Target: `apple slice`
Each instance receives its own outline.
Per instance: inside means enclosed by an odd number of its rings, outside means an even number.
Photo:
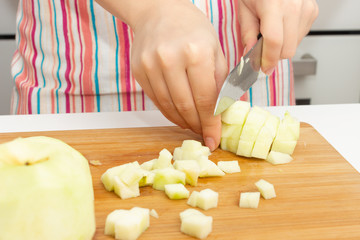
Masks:
[[[276,196],[275,190],[273,184],[270,183],[262,179],[258,181],[255,184],[258,189],[263,197],[266,199],[268,199],[275,198]]]
[[[132,164],[136,166],[139,166],[138,162],[131,162],[133,163],[129,163],[118,166],[111,168],[107,169],[107,171],[101,176],[101,180],[104,186],[107,191],[113,191],[114,187],[114,180],[115,176],[120,176],[123,172],[126,167]]]
[[[170,184],[179,183],[185,185],[186,174],[182,171],[176,170],[173,168],[164,168],[162,169],[158,169],[155,173],[154,181],[152,187],[157,190],[161,190],[164,191],[165,187],[166,184]]]
[[[200,172],[200,167],[197,161],[195,160],[176,160],[174,163],[174,168],[185,173],[186,175],[186,183],[192,186],[197,186],[198,179]]]
[[[288,154],[274,151],[271,151],[268,156],[266,160],[267,161],[275,165],[281,164],[285,164],[290,162],[294,159]]]
[[[181,229],[180,229],[183,233],[200,239],[204,239],[211,233],[212,229],[212,225],[213,219],[211,216],[207,216],[200,212],[200,211],[193,209],[187,209],[180,213],[181,225]]]
[[[166,149],[164,149],[160,151],[158,159],[155,160],[153,164],[152,169],[172,168],[174,168],[173,167],[171,163],[172,158],[172,154]]]
[[[229,151],[235,153],[237,152],[237,150],[242,129],[243,126],[242,125],[234,124],[230,124],[222,123],[222,127],[221,144],[221,149]]]
[[[217,115],[221,114],[227,109],[235,102],[232,98],[224,96],[225,97],[222,97],[219,101],[218,105],[216,109],[215,115]]]
[[[297,141],[295,140],[287,141],[289,140],[280,140],[275,138],[275,139],[272,146],[271,151],[273,151],[285,153],[291,155],[292,155],[294,151],[297,144]]]
[[[273,115],[269,115],[264,125],[260,131],[256,139],[251,155],[253,157],[261,159],[266,159],[271,147],[271,145],[276,135],[276,134],[280,120],[279,118]]]
[[[224,123],[231,124],[243,125],[245,121],[250,110],[250,104],[249,102],[241,101],[236,101],[230,106],[222,113],[221,118]]]
[[[168,197],[173,200],[184,199],[189,197],[189,192],[185,187],[183,184],[177,183],[179,184],[169,184],[165,185],[165,192]]]
[[[248,157],[251,157],[251,153],[255,142],[260,131],[265,122],[270,114],[270,113],[256,106],[254,107],[253,107],[249,113],[243,128],[241,134],[237,151],[237,155]]]
[[[244,208],[258,208],[258,206],[260,198],[260,192],[244,192],[240,194],[240,198],[239,207]]]
[[[143,169],[141,169],[139,165],[134,164],[130,164],[126,166],[122,173],[117,176],[125,183],[125,184],[129,186],[139,182],[143,177],[144,176],[144,172]],[[138,163],[137,161],[136,163]]]
[[[197,200],[199,193],[198,191],[193,191],[188,199],[187,204],[193,207],[196,207],[197,205]]]
[[[241,171],[240,168],[239,164],[237,160],[233,160],[235,161],[218,161],[217,165],[223,172],[228,173],[236,173]]]

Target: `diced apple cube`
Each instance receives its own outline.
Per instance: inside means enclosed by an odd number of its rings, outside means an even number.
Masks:
[[[247,157],[251,157],[251,153],[253,148],[254,142],[255,141],[242,140],[240,139],[236,153],[237,155]]]
[[[211,233],[212,229],[212,224],[213,220],[211,216],[207,216],[202,213],[201,212],[194,209],[188,209],[180,213],[181,225],[181,232],[185,233],[186,234],[200,239],[204,239]]]
[[[258,181],[255,184],[258,189],[263,197],[265,198],[263,199],[268,199],[275,198],[276,196],[275,190],[273,184],[270,183],[262,179]]]
[[[236,101],[222,113],[221,117],[223,122],[228,124],[232,124],[243,125],[245,121],[250,110],[250,104],[249,102],[241,101]]]
[[[183,155],[183,151],[181,147],[176,147],[174,150],[173,157],[174,161],[179,160],[183,160],[182,153]]]
[[[164,149],[160,151],[158,159],[155,160],[153,164],[153,169],[171,168],[173,167],[171,163],[172,158],[172,154],[166,149]]]
[[[140,196],[139,185],[139,183],[137,182],[132,185],[129,186],[124,183],[119,177],[115,176],[114,181],[114,192],[122,199],[126,199]]]
[[[240,194],[240,199],[239,206],[242,208],[258,208],[258,206],[260,198],[260,192],[244,192]]]
[[[153,169],[153,165],[156,159],[152,159],[152,160],[147,161],[141,164],[140,167],[145,170],[150,171]]]
[[[215,163],[210,160],[206,158],[204,158],[198,161],[200,168],[199,178],[200,177],[209,177],[222,176],[226,174],[215,164]]]
[[[216,208],[218,203],[218,193],[210,189],[205,189],[201,191],[200,192],[197,197],[196,202],[197,207],[202,208],[200,209],[207,210],[212,208]]]
[[[193,207],[196,207],[197,205],[197,198],[199,194],[199,192],[197,191],[193,191],[188,199],[187,204]]]
[[[132,164],[136,164],[134,163],[128,163],[126,164],[125,164],[110,168],[101,176],[101,180],[104,186],[107,191],[113,191],[114,187],[114,180],[115,176],[120,176],[123,172],[126,167]]]
[[[223,172],[228,173],[236,173],[241,171],[239,166],[238,161],[234,160],[235,161],[218,161],[217,165]]]
[[[139,165],[134,164],[130,164],[126,166],[126,167],[120,175],[117,176],[125,183],[125,184],[129,186],[139,182],[142,178],[143,178],[144,174],[143,170],[141,169]]]
[[[175,200],[180,199],[184,199],[189,197],[189,192],[185,187],[184,185],[179,183],[180,184],[169,184],[165,185],[165,192],[169,199],[173,199]]]
[[[115,210],[108,215],[106,220],[105,227],[105,235],[115,236],[116,239],[125,240],[135,240],[148,228],[150,224],[149,213],[149,209],[135,207],[130,210]]]
[[[164,186],[167,184],[180,183],[184,185],[185,185],[186,174],[184,172],[177,170],[176,170],[173,168],[164,168],[162,169],[158,169],[155,173],[154,181],[152,187],[157,190],[162,190],[162,192],[165,188]]]
[[[196,186],[197,184],[198,179],[200,171],[200,167],[197,161],[195,160],[176,160],[174,163],[174,168],[185,173],[186,175],[186,183],[192,186]]]
[[[139,182],[139,186],[141,187],[145,186],[149,186],[153,184],[154,179],[155,175],[155,172],[151,171],[149,171],[143,170],[143,177]]]
[[[285,164],[290,162],[294,159],[288,154],[274,151],[271,151],[268,156],[266,160],[267,161],[275,165],[280,164]]]

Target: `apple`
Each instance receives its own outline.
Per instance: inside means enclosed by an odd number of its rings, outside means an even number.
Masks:
[[[181,147],[178,147],[174,149],[174,155],[173,159],[176,160],[199,160],[204,157],[208,157],[211,153],[209,148],[205,146],[202,146],[201,142],[193,140],[184,140]]]
[[[101,176],[101,180],[104,186],[107,191],[113,191],[114,189],[114,180],[115,176],[120,176],[129,165],[132,165],[139,166],[139,164],[136,160],[136,162],[129,163],[114,167],[107,169],[107,171]]]
[[[146,161],[140,165],[141,168],[145,170],[149,171],[153,170],[153,166],[154,162],[158,159],[151,159],[153,160]]]
[[[203,158],[198,161],[200,168],[199,178],[200,177],[209,177],[224,176],[225,174],[215,163],[210,160],[206,158]]]
[[[164,149],[160,151],[158,159],[155,160],[153,164],[152,169],[170,168],[173,168],[171,161],[173,157],[171,153],[166,149]]]
[[[240,194],[240,198],[239,207],[244,208],[258,208],[258,206],[260,198],[260,192],[244,192]]]
[[[195,160],[176,160],[174,163],[174,168],[185,173],[186,175],[186,183],[192,186],[197,186],[198,179],[200,172],[200,167],[197,161]]]
[[[118,176],[115,176],[113,184],[114,186],[114,190],[115,194],[119,196],[121,199],[125,199],[132,198],[140,196],[139,183],[137,182],[131,185],[128,185],[121,180]]]
[[[228,173],[236,173],[241,171],[239,164],[237,160],[233,160],[235,161],[218,161],[217,165],[223,172]]]
[[[219,101],[218,105],[216,109],[215,115],[218,115],[222,113],[230,106],[235,102],[232,98],[224,96],[225,97],[222,97]]]
[[[165,192],[169,199],[177,200],[178,199],[184,199],[189,197],[189,192],[185,187],[183,184],[177,183],[179,184],[168,184],[164,186],[165,188]]]
[[[270,151],[270,152],[266,160],[267,161],[275,165],[280,164],[285,164],[290,162],[294,159],[288,154],[274,151]]]
[[[255,183],[256,187],[257,187],[261,194],[264,198],[264,199],[268,199],[275,198],[276,196],[275,190],[273,184],[270,183],[262,179],[261,179]]]
[[[195,206],[200,208],[204,210],[207,210],[212,208],[216,208],[218,204],[218,193],[210,189],[205,189],[199,192],[195,191],[193,191],[189,198],[187,203],[191,206],[195,207]]]
[[[204,239],[211,233],[212,229],[212,225],[213,219],[211,216],[207,216],[200,212],[200,211],[193,209],[187,209],[180,213],[181,224],[181,228],[180,229],[183,233],[200,239]]]
[[[161,169],[158,169],[155,173],[154,179],[152,187],[157,190],[161,190],[164,191],[165,189],[165,185],[167,184],[180,183],[184,185],[185,185],[186,174],[184,172],[177,170],[173,168],[165,168]]]
[[[106,220],[105,227],[105,235],[115,236],[116,239],[125,240],[134,240],[138,239],[141,234],[149,227],[150,223],[150,213],[149,209],[137,207],[127,210],[119,209],[121,210],[115,210],[108,215]]]
[[[159,217],[159,216],[156,210],[155,209],[151,209],[150,212],[150,216],[151,216],[158,219]]]
[[[222,113],[222,129],[220,145],[221,149],[232,152],[239,156],[259,158],[260,159],[267,159],[269,152],[272,151],[285,153],[291,155],[295,149],[300,132],[300,122],[291,116],[289,112],[286,112],[282,120],[259,107],[255,106],[250,109],[249,103],[241,101],[236,101]]]
[[[251,153],[256,140],[259,133],[262,127],[270,114],[266,111],[256,106],[250,110],[250,111],[247,118],[242,130],[236,155],[239,155],[247,157],[251,157]]]
[[[95,232],[94,196],[91,176],[88,162],[83,155],[62,141],[53,138],[42,136],[19,138],[0,145],[0,239],[32,239],[36,240],[59,239],[92,239]]]

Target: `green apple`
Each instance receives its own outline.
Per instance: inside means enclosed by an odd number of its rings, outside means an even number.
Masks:
[[[271,151],[273,151],[285,153],[291,155],[292,155],[294,151],[297,144],[297,141],[295,140],[288,140],[290,141],[284,140],[280,140],[275,138],[275,139],[272,145]]]
[[[153,166],[154,162],[158,159],[151,159],[153,160],[146,161],[140,165],[141,168],[145,170],[149,171],[153,170]]]
[[[274,151],[270,151],[270,152],[266,160],[267,161],[275,165],[281,164],[285,164],[290,162],[294,159],[288,154]]]
[[[200,211],[193,209],[187,209],[180,213],[181,225],[181,229],[180,229],[183,233],[200,239],[204,239],[211,233],[212,229],[212,225],[213,219],[211,216],[207,216],[200,212]]]
[[[198,160],[205,156],[206,157],[208,157],[211,153],[209,148],[205,146],[202,146],[201,142],[193,140],[184,140],[181,147],[178,147],[174,149],[174,160]]]
[[[176,160],[174,163],[174,168],[185,173],[186,175],[186,183],[192,186],[197,186],[198,179],[200,172],[200,167],[197,161],[195,160]]]
[[[107,191],[113,191],[114,189],[114,179],[116,176],[120,176],[129,165],[139,166],[138,162],[137,161],[135,162],[124,164],[114,167],[107,169],[107,171],[101,176],[101,180],[104,186]]]
[[[106,220],[105,227],[105,235],[109,235],[113,236],[117,239],[124,240],[134,240],[138,239],[143,232],[150,226],[150,213],[149,209],[137,207],[135,207],[129,210],[115,210],[108,215]]]
[[[140,182],[135,182],[134,184],[130,185],[128,185],[121,180],[118,176],[115,176],[113,184],[114,186],[114,190],[115,194],[119,196],[121,199],[125,199],[132,198],[140,196],[139,183]]]
[[[183,184],[179,183],[177,184],[168,184],[164,186],[165,188],[165,192],[168,197],[173,200],[184,199],[189,197],[189,192],[185,187]]]
[[[239,164],[237,160],[233,160],[235,161],[218,161],[217,165],[223,172],[228,173],[236,173],[241,171]]]
[[[152,185],[154,180],[155,174],[156,171],[149,171],[143,170],[143,177],[139,182],[139,187],[150,186]]]
[[[237,152],[237,150],[242,129],[243,126],[238,124],[230,124],[222,123],[221,143],[221,147],[224,151],[225,150],[235,153]]]
[[[83,155],[62,141],[50,137],[38,136],[39,137],[20,138],[0,145],[0,239],[29,239],[33,240],[62,239],[92,239],[95,231],[94,196],[90,171],[88,162]]]
[[[154,181],[152,187],[157,190],[161,190],[164,191],[165,189],[165,185],[167,184],[180,183],[184,185],[185,185],[186,174],[184,172],[177,170],[173,168],[162,168],[164,169],[159,169],[155,172]]]
[[[258,181],[255,184],[258,189],[263,197],[266,199],[268,199],[275,198],[276,196],[275,190],[273,184],[270,183],[262,179]]]

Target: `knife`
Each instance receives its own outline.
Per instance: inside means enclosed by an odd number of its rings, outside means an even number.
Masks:
[[[224,111],[234,102],[240,98],[256,81],[260,72],[262,52],[263,39],[261,35],[257,42],[254,46],[246,55],[242,57],[240,62],[230,73],[227,77],[222,87],[218,96],[214,112],[215,116],[222,113]]]

